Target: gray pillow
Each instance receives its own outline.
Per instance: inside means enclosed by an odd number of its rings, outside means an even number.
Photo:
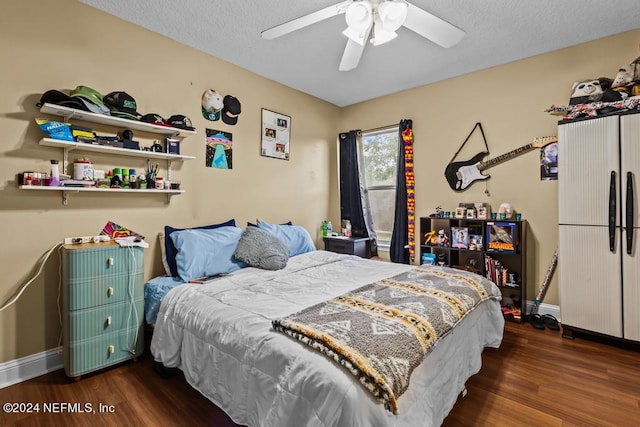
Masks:
[[[241,237],[234,253],[235,258],[251,266],[268,270],[278,270],[285,267],[289,258],[289,248],[285,242],[277,236],[272,233],[256,227],[247,227]]]

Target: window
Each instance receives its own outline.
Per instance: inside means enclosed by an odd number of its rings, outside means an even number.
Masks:
[[[398,147],[398,126],[378,130],[362,132],[362,146],[365,181],[374,225],[379,247],[386,248],[390,245],[394,221],[397,167]]]

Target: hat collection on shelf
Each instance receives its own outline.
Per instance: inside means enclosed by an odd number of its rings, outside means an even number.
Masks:
[[[173,115],[166,120],[161,116],[155,113],[151,113],[143,115],[137,111],[137,104],[134,98],[129,94],[123,91],[117,91],[111,92],[104,96],[96,90],[86,86],[81,85],[70,91],[69,95],[59,90],[52,89],[43,93],[40,100],[35,106],[42,107],[45,103],[49,103],[66,107],[98,114],[109,115],[115,117],[144,122],[163,126],[174,127],[180,129],[193,131],[195,128],[188,117],[179,114]]]
[[[204,118],[211,121],[216,121],[220,119],[226,124],[230,125],[234,125],[238,122],[238,117],[241,112],[241,103],[237,98],[231,95],[227,95],[223,97],[215,90],[211,89],[207,89],[202,96],[202,113]]]

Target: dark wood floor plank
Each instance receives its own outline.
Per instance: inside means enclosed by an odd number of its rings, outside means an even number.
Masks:
[[[557,426],[568,427],[637,425],[640,418],[640,352],[581,338],[573,340],[562,338],[559,332],[537,330],[526,324],[507,323],[501,348],[484,350],[482,371],[467,382],[467,397],[460,398],[445,421],[444,427]],[[152,357],[146,352],[137,363],[130,362],[87,376],[76,382],[67,378],[61,370],[0,390],[0,402],[40,403],[41,411],[36,414],[8,414],[0,411],[0,425],[31,426],[102,426],[125,425],[150,426],[199,426],[236,427],[226,414],[190,386],[180,374],[167,378],[160,377],[152,368]],[[115,413],[42,413],[42,404],[63,403],[89,403],[98,412],[99,404],[112,405]]]

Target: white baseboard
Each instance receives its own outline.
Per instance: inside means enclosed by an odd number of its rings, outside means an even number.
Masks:
[[[539,306],[538,311],[539,314],[550,314],[557,318],[559,322],[561,321],[560,312],[560,307],[556,305],[553,305],[541,303]],[[534,303],[533,301],[527,301],[527,313],[531,313]]]
[[[63,367],[62,348],[55,348],[46,351],[10,361],[0,364],[0,388],[2,388],[40,376],[59,369]]]

